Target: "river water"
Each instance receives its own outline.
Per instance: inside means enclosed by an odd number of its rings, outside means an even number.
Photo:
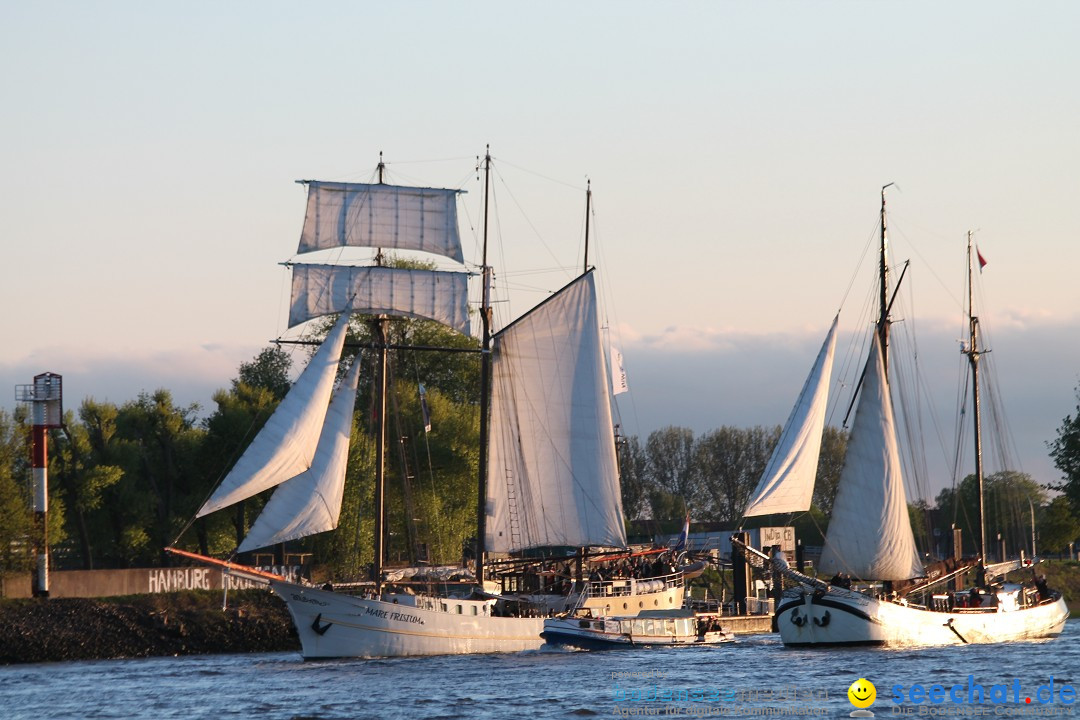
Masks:
[[[681,716],[694,717],[848,717],[853,710],[846,690],[861,677],[876,685],[877,699],[869,709],[879,717],[1078,717],[1070,692],[1080,688],[1080,621],[1073,620],[1060,638],[1043,642],[905,650],[859,649],[800,650],[783,648],[777,635],[744,636],[733,643],[712,647],[653,649],[643,648],[595,652],[550,649],[502,655],[303,662],[297,653],[220,655],[0,666],[0,719],[76,718],[263,718],[287,720],[321,720],[363,718],[408,718],[420,720]],[[916,685],[929,694],[935,684],[942,686],[936,704],[919,695]],[[905,701],[893,702],[894,687],[899,685]]]

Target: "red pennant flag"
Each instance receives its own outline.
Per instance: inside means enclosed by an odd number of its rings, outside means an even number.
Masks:
[[[977,257],[979,264],[980,271],[981,273],[987,262],[981,254],[977,247],[976,249]]]

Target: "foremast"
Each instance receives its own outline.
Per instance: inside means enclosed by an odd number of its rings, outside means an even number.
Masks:
[[[973,310],[973,292],[972,231],[968,231],[967,258],[968,282],[968,314],[969,336],[967,346],[962,348],[961,352],[968,357],[972,375],[975,470],[978,492],[978,511],[980,540],[979,549],[979,578],[985,578],[986,535],[984,505],[984,479],[982,461],[981,416],[979,381],[979,360],[983,351],[979,349],[978,331],[979,321]]]
[[[376,583],[376,593],[382,593],[382,577],[385,555],[385,462],[387,375],[388,363],[387,334],[388,318],[386,314],[378,314],[372,323],[375,335],[377,348],[375,421],[376,425],[376,460],[374,494],[374,515],[373,560],[371,578]],[[378,175],[377,184],[383,186],[385,166],[381,151],[377,171]],[[384,259],[383,248],[376,248],[375,266],[384,267]]]

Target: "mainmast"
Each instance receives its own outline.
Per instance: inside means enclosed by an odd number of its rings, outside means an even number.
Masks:
[[[967,261],[968,267],[968,305],[969,335],[968,346],[961,351],[968,356],[972,373],[975,458],[975,469],[978,491],[978,509],[980,540],[979,550],[980,560],[980,569],[985,568],[986,538],[984,504],[984,482],[982,462],[981,423],[981,415],[978,364],[981,354],[978,344],[978,317],[973,313],[972,231],[968,231]]]
[[[890,183],[882,187],[881,194],[880,224],[881,228],[880,241],[880,289],[879,304],[880,312],[877,324],[877,331],[880,338],[886,381],[888,377],[888,354],[889,314],[887,245],[886,201],[885,190],[895,183]]]
[[[885,382],[888,383],[888,371],[889,365],[888,342],[891,308],[897,296],[899,287],[906,273],[908,263],[905,262],[891,300],[888,296],[889,289],[888,285],[887,228],[885,190],[895,184],[890,183],[882,187],[881,192],[879,273],[880,279],[879,302],[879,315],[876,325],[881,348]],[[860,392],[866,370],[859,379],[842,423],[845,428]]]
[[[589,232],[591,204],[591,180],[587,181],[586,206],[585,231],[584,244],[584,254],[583,273],[587,273],[589,270],[588,256],[589,242]]]
[[[482,295],[481,310],[482,332],[480,420],[478,503],[477,508],[476,569],[476,581],[483,590],[487,501],[488,433],[490,407],[491,381],[491,319],[490,291],[491,269],[488,263],[488,244],[490,176],[490,146],[487,146],[484,162],[484,218],[482,262]]]

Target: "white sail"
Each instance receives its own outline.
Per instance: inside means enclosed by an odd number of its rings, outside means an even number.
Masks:
[[[469,332],[467,275],[463,273],[373,266],[339,266],[316,264],[298,264],[293,266],[289,325],[291,327],[316,317],[341,312],[347,307],[360,314],[384,314],[434,320],[465,334]]]
[[[588,272],[499,333],[494,339],[491,414],[491,446],[489,450],[486,548],[497,553],[544,546],[626,546],[607,375],[599,328],[593,275]]]
[[[312,182],[307,182],[309,190],[304,225],[298,249],[299,254],[342,246],[416,250],[442,255],[463,263],[463,256],[457,222],[456,190],[397,186],[380,184]]]
[[[361,363],[356,359],[331,401],[312,465],[308,470],[288,480],[276,489],[237,551],[242,552],[308,536],[333,529],[337,526],[343,495],[354,406]]]
[[[311,465],[327,410],[348,326],[348,312],[343,312],[341,317],[272,415],[216,490],[196,514],[200,517],[238,502],[285,481],[308,469]]]
[[[902,476],[893,409],[885,376],[880,339],[875,332],[873,345],[864,374],[860,398],[847,447],[847,451],[819,568],[826,574],[845,572],[856,578],[879,580],[903,580],[922,576],[923,567],[916,548],[909,518]]]
[[[838,317],[835,318],[797,401],[784,427],[777,445],[744,514],[747,517],[778,513],[803,512],[810,508],[817,471],[835,346],[835,339]]]

